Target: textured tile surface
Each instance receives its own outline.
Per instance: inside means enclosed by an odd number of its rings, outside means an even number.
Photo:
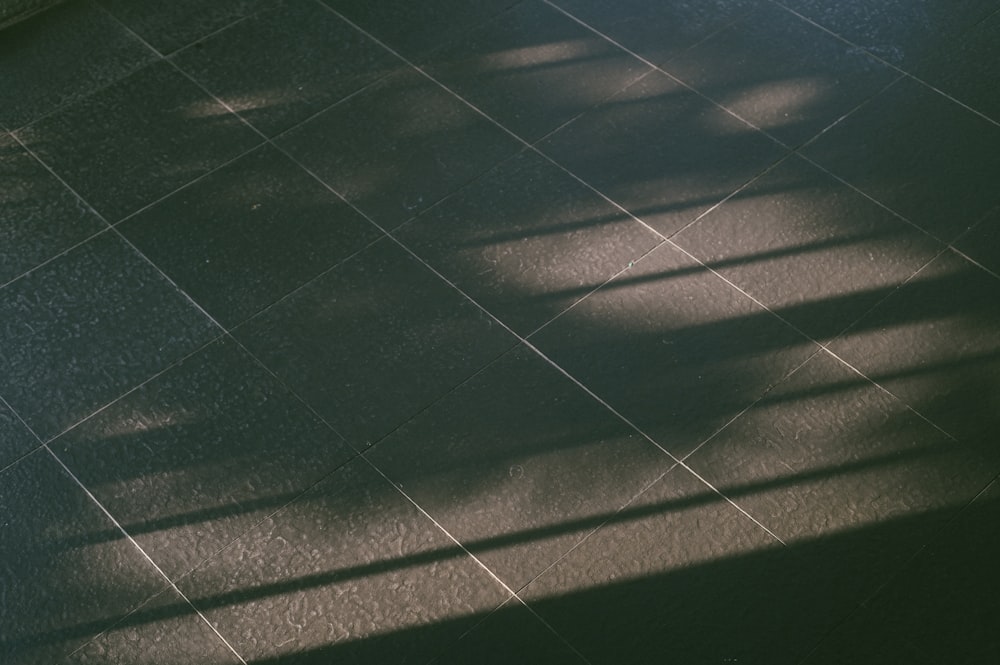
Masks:
[[[322,0],[329,6],[407,58],[412,59],[440,47],[507,8],[516,4],[518,0],[438,0],[434,2],[413,3],[408,0],[386,0],[375,3],[364,0]]]
[[[62,106],[86,95],[95,88],[109,84],[155,58],[155,54],[118,23],[90,2],[67,3],[4,30],[0,45],[0,88],[3,92],[3,103],[0,107],[0,123],[12,131]]]
[[[32,665],[58,661],[167,585],[165,581],[133,545],[119,532],[112,537],[96,539],[92,535],[115,529],[113,524],[47,452],[41,449],[0,473],[0,562],[0,587],[3,591],[0,619],[0,659],[11,665]]]
[[[278,143],[339,193],[385,228],[393,228],[487,170],[516,151],[520,145],[497,127],[426,78],[412,71],[407,71],[384,80],[346,101],[328,110],[280,138]]]
[[[665,244],[529,339],[548,356],[677,457],[687,454],[813,353],[814,346],[775,317],[740,295],[730,286],[675,249]]]
[[[893,81],[899,74],[873,58],[777,6],[762,2],[761,8],[713,35],[668,63],[665,70],[722,104],[744,119],[791,146],[800,145]]]
[[[39,264],[106,227],[102,221],[30,155],[9,135],[0,135],[0,243],[4,250],[0,254],[0,286]]]
[[[540,143],[540,150],[663,234],[673,234],[777,161],[785,153],[777,145],[735,118],[661,73],[653,72],[600,106],[578,118]]]
[[[1000,408],[1000,337],[1000,280],[950,252],[940,257],[861,320],[841,338],[830,345],[832,351],[961,441],[980,446],[994,455],[1000,453],[995,434]]]
[[[241,661],[196,613],[193,607],[170,587],[135,610],[108,630],[72,654],[65,662],[74,665],[106,665],[110,663],[132,663],[159,664],[195,662],[206,665],[236,665]]]
[[[165,195],[261,142],[255,133],[167,63],[155,63],[71,106],[34,124],[18,133],[18,137],[99,212],[112,222]]]
[[[710,0],[703,2],[669,2],[651,3],[644,0],[556,0],[555,4],[599,32],[657,65],[661,64],[699,42],[751,10],[759,3],[755,0]]]
[[[234,331],[235,336],[354,445],[363,447],[378,440],[514,345],[515,339],[391,241],[384,240],[313,282],[284,301]]]
[[[5,467],[37,446],[38,442],[32,434],[9,408],[0,401],[0,468]]]
[[[97,0],[120,20],[163,54],[170,53],[207,35],[251,15],[256,11],[274,4],[274,0],[218,0],[208,3],[197,0],[177,0],[167,3],[156,0]]]
[[[216,336],[218,330],[163,278],[117,236],[110,231],[91,240],[63,256],[0,290],[0,335],[0,393],[43,440],[52,437]]]
[[[317,2],[277,4],[271,11],[262,11],[186,49],[172,58],[173,62],[200,82],[258,129],[271,136],[299,122],[401,66],[401,62]]]
[[[491,611],[507,599],[508,593],[366,463],[360,460],[339,471],[307,495],[262,524],[209,563],[181,581],[179,587],[248,662],[271,663],[293,656],[296,663],[352,663],[396,661],[402,653],[413,662],[425,662],[477,623],[477,615]]]
[[[595,401],[529,349],[520,346],[382,441],[366,457],[514,590],[527,583],[668,469],[673,461],[609,412],[595,406]]]
[[[232,341],[212,344],[59,438],[52,445],[54,450],[166,574],[174,579],[190,570],[349,459],[353,452],[336,434],[326,427]]]
[[[773,311],[815,339],[830,338],[842,331],[936,256],[944,246],[875,203],[801,159],[793,156],[676,236],[674,241]]]
[[[969,257],[997,275],[1000,275],[1000,207],[986,216],[980,223],[966,234],[956,241],[955,247]]]
[[[1000,201],[996,175],[1000,170],[1000,127],[911,79],[902,79],[805,148],[804,155],[942,240],[949,241],[971,226]]]
[[[823,0],[782,0],[782,3],[860,47],[893,64],[908,66],[940,45],[954,42],[997,7],[995,0],[884,0],[849,0],[838,2]]]
[[[654,247],[660,238],[538,154],[527,151],[499,165],[480,179],[399,229],[395,235],[465,292],[517,332],[527,334],[558,314]]]
[[[228,327],[240,323],[381,236],[378,229],[277,150],[266,145],[224,167],[119,225],[121,232],[212,316]]]
[[[586,662],[565,643],[560,639],[522,604],[510,601],[502,608],[488,617],[438,658],[433,661],[434,665],[463,665],[471,662],[501,665],[514,662],[526,665],[581,665]]]
[[[692,469],[740,505],[787,543],[830,537],[871,525],[908,519],[909,529],[897,529],[893,539],[881,535],[866,545],[872,553],[866,569],[876,569],[881,558],[882,573],[887,576],[989,482],[996,471],[977,447],[954,441],[899,402],[824,352],[811,360],[687,460]]]
[[[950,662],[968,665],[995,660],[1000,656],[1000,642],[995,629],[1000,619],[1000,605],[994,592],[999,581],[995,561],[1000,552],[1000,535],[996,526],[1000,517],[998,484],[994,482],[931,544],[912,561],[869,603],[869,607],[851,622],[828,637],[805,663],[809,665],[840,662],[861,662],[878,644],[885,654],[923,664]],[[889,653],[885,645],[898,646],[898,653]],[[931,618],[933,629],[927,629]]]
[[[460,42],[436,51],[427,60],[426,71],[526,140],[533,141],[620,90],[650,69],[648,65],[626,53],[543,2],[530,0],[516,6],[465,37]]]

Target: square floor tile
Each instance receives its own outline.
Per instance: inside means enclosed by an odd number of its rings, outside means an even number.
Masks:
[[[781,0],[782,3],[860,47],[889,62],[907,67],[935,48],[953,41],[996,8],[995,0],[843,0],[832,2],[828,0]]]
[[[8,135],[0,135],[0,246],[4,247],[0,255],[0,286],[64,250],[107,227],[102,221]]]
[[[533,141],[621,90],[648,70],[648,66],[543,2],[529,0],[502,14],[456,43],[434,52],[426,61],[425,70],[522,138]]]
[[[365,456],[513,590],[525,585],[666,471],[674,462],[528,348],[518,347],[379,443]]]
[[[851,662],[888,662],[905,657],[907,661],[928,665],[945,662],[969,665],[994,661],[1000,658],[1000,641],[996,629],[1000,619],[1000,606],[995,591],[1000,583],[996,562],[1000,552],[1000,492],[996,481],[901,572],[853,620],[834,632],[806,662],[810,665]],[[889,660],[867,658],[873,643],[899,647]]]
[[[789,146],[802,144],[897,78],[899,73],[780,7],[765,3],[759,10],[721,30],[673,60],[666,67],[667,71]]]
[[[60,437],[52,445],[53,450],[172,580],[190,570],[349,459],[353,453],[346,444],[231,340],[212,344]]]
[[[987,116],[1000,124],[1000,87],[996,86],[997,64],[1000,60],[1000,41],[996,38],[1000,30],[1000,10],[977,25],[959,39],[954,39],[943,45],[939,51],[930,55],[912,68],[916,76]]]
[[[681,458],[761,396],[814,352],[816,346],[681,252],[665,244],[529,338],[539,349],[674,455]]]
[[[586,24],[655,64],[662,64],[750,11],[760,3],[756,0],[710,0],[698,2],[649,2],[645,0],[555,0],[555,4]]]
[[[522,665],[582,665],[586,662],[523,605],[512,599],[499,610],[489,616],[434,661],[432,665],[466,665],[471,662],[483,665],[506,665],[513,662]]]
[[[381,438],[513,346],[517,340],[466,299],[390,240],[383,240],[304,287],[297,292],[235,330],[233,334],[356,447],[365,447]]]
[[[403,66],[402,62],[318,3],[284,3],[269,11],[262,11],[176,54],[172,60],[258,129],[272,136],[320,111],[353,92]]]
[[[119,230],[212,316],[228,327],[238,324],[381,236],[378,229],[273,147],[265,146],[227,165],[122,223]]]
[[[528,150],[507,161],[397,231],[395,236],[506,324],[521,334],[528,334],[587,294],[659,243],[659,237],[538,154]]]
[[[936,260],[828,346],[833,352],[949,433],[998,457],[1000,449],[996,442],[997,427],[1000,423],[1000,317],[1000,280],[949,251]]]
[[[971,230],[956,241],[954,247],[995,274],[1000,275],[1000,207],[989,214]]]
[[[215,0],[207,3],[202,0],[176,0],[166,3],[156,0],[97,0],[127,26],[162,53],[170,53],[248,16],[259,10],[274,5],[276,0]]]
[[[787,557],[778,542],[688,472],[677,467],[645,493],[617,519],[594,534],[526,588],[520,596],[594,665],[661,662],[666,658],[685,663],[760,662],[763,641],[773,648],[766,662],[787,663],[774,645],[777,615],[788,614],[786,607],[766,607],[780,597],[776,592],[784,585],[778,572]],[[801,638],[792,631],[781,640],[783,649]],[[774,626],[769,633],[755,634],[769,624]]]
[[[825,352],[814,357],[686,460],[690,467],[789,544],[828,537],[894,521],[899,523],[891,539],[881,534],[865,545],[873,551],[867,569],[881,568],[884,575],[889,575],[988,483],[1000,468],[975,447],[952,439]]]
[[[167,63],[155,63],[73,105],[18,132],[19,139],[109,221],[114,222],[165,195],[262,142],[257,134]]]
[[[0,290],[0,381],[0,394],[43,440],[47,440],[210,340],[218,331],[195,307],[112,231],[95,238]]]
[[[1000,173],[1000,128],[912,79],[902,79],[831,129],[802,151],[804,155],[942,240],[950,241],[971,226],[1000,201],[1000,188],[996,188],[996,173]]]
[[[796,156],[785,161],[674,237],[676,242],[754,298],[815,339],[831,338],[839,333],[935,257],[945,247],[900,218]]]
[[[4,102],[0,108],[0,124],[13,130],[122,77],[143,64],[151,61],[157,56],[111,17],[89,2],[72,2],[50,9],[14,26],[5,28],[0,43],[0,88],[3,92]]]
[[[0,522],[0,588],[4,607],[0,617],[0,660],[9,665],[33,665],[57,662],[97,634],[116,623],[123,615],[165,587],[167,582],[66,473],[48,453],[41,449],[0,473],[0,504],[4,513]],[[102,536],[113,530],[111,538]]]
[[[7,406],[0,402],[0,470],[39,445],[38,441],[17,417]]]
[[[340,470],[303,497],[263,523],[177,585],[247,662],[369,663],[398,661],[403,654],[410,662],[426,663],[508,598],[510,594],[364,461],[359,460]]]
[[[581,116],[539,143],[540,150],[664,235],[672,235],[787,154],[775,142],[661,73],[653,72],[595,109]]]
[[[440,47],[457,38],[465,32],[511,6],[517,4],[518,0],[437,0],[433,2],[412,2],[408,0],[382,0],[376,3],[365,0],[322,0],[329,6],[406,57],[412,59]]]
[[[75,652],[64,661],[69,665],[106,665],[110,663],[141,663],[145,665],[165,665],[175,663],[198,663],[204,665],[238,665],[239,659],[199,616],[191,605],[172,588],[168,588],[127,616],[121,621]]]
[[[507,134],[422,75],[412,71],[406,71],[381,81],[355,96],[331,108],[279,138],[277,143],[382,227],[389,229],[395,227],[473,179],[516,151],[521,145]]]

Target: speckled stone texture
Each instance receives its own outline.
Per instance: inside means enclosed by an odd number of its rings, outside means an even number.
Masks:
[[[1000,520],[1000,235],[999,0],[72,0],[0,31],[0,665],[152,665],[467,665],[807,665],[887,663],[977,665],[1000,662]]]

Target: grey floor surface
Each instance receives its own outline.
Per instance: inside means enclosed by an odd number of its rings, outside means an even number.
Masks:
[[[1000,0],[286,0],[74,0],[0,32],[0,663],[256,664],[299,663],[777,664],[1000,663]]]

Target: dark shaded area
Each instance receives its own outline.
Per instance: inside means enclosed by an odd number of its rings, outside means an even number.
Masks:
[[[76,0],[0,33],[0,557],[0,659],[5,663],[467,663],[655,663],[991,662],[997,659],[997,474],[1000,470],[1000,271],[996,251],[1000,126],[994,109],[996,0],[890,2],[821,0],[361,2],[335,0],[184,2]]]

